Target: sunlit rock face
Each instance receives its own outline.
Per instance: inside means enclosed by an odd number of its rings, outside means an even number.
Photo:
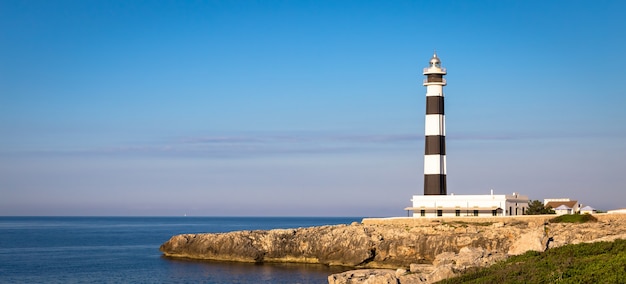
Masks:
[[[250,262],[276,262],[315,263],[363,268],[386,268],[411,270],[405,275],[390,274],[385,270],[369,270],[373,273],[383,273],[380,281],[386,281],[395,277],[399,281],[403,278],[428,283],[434,279],[443,279],[469,267],[488,266],[511,255],[521,254],[529,250],[542,251],[549,247],[555,247],[575,243],[626,238],[626,214],[596,215],[599,221],[581,224],[553,224],[546,221],[551,217],[542,217],[523,219],[508,219],[504,218],[451,220],[444,219],[419,221],[410,218],[371,222],[365,224],[339,225],[292,229],[283,229],[204,234],[187,234],[174,236],[160,247],[165,256],[198,259]],[[353,275],[361,277],[365,271]],[[335,283],[360,283],[356,281]]]

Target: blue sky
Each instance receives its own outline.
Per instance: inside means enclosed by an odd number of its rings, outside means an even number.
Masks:
[[[403,216],[413,194],[422,194],[425,98],[421,72],[435,49],[448,70],[446,96],[448,191],[456,194],[523,193],[534,199],[569,197],[602,210],[626,207],[626,79],[624,1],[102,1],[0,1],[0,215],[148,215]]]

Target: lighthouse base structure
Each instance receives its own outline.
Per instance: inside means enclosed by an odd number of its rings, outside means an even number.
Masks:
[[[496,216],[511,216],[524,215],[528,207],[529,200],[527,196],[514,193],[511,195],[494,195],[493,192],[488,195],[415,195],[411,200],[413,205],[404,209],[413,213],[413,217],[450,217],[473,216],[481,217]]]

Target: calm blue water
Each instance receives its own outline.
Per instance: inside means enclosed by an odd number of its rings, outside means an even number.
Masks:
[[[178,260],[162,257],[158,247],[173,235],[185,233],[220,232],[243,230],[304,227],[331,224],[349,224],[362,218],[274,217],[0,217],[0,283],[207,283],[326,283],[329,274],[347,270],[346,268],[296,264],[256,264]]]

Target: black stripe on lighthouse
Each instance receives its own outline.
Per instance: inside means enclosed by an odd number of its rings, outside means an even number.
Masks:
[[[424,176],[424,195],[447,195],[446,188],[447,188],[446,179],[446,174],[430,174]]]
[[[445,136],[437,135],[433,136],[426,136],[425,139],[425,155],[445,155]]]
[[[426,114],[439,114],[443,115],[444,113],[444,97],[442,96],[427,96],[426,99]]]

